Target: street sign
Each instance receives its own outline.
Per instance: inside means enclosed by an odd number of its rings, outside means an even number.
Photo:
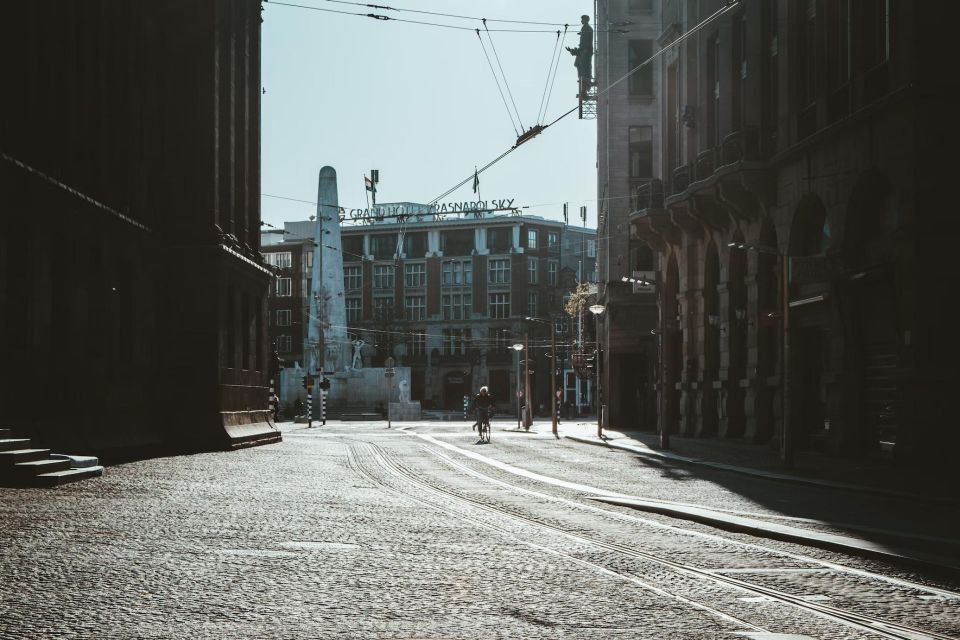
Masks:
[[[395,374],[395,370],[392,368],[385,368],[384,372],[384,376],[388,378],[392,378]]]

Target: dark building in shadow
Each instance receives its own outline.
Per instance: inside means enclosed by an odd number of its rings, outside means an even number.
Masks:
[[[253,0],[124,2],[101,0],[43,0],[8,6],[0,28],[0,62],[6,87],[0,113],[0,421],[40,444],[101,452],[133,448],[148,453],[172,445],[181,449],[227,447],[279,437],[267,417],[268,398],[265,296],[271,274],[259,254],[260,72],[260,1]]]
[[[960,382],[956,366],[957,334],[947,300],[958,287],[959,268],[950,254],[958,233],[951,176],[956,166],[958,74],[942,62],[951,58],[949,31],[937,5],[897,0],[830,1],[744,0],[740,2],[665,0],[647,6],[660,21],[657,99],[661,107],[657,179],[637,191],[636,208],[630,215],[631,231],[656,251],[663,344],[659,391],[664,427],[676,433],[699,437],[719,437],[857,455],[876,455],[916,461],[953,457],[958,441],[951,395]]]

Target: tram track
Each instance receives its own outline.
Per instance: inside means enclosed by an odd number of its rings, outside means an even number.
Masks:
[[[663,596],[671,598],[753,631],[767,631],[758,626],[707,604],[650,584],[634,576],[518,537],[508,529],[433,499],[424,498],[403,490],[403,486],[412,486],[434,496],[530,527],[564,537],[586,547],[652,563],[682,576],[792,606],[806,613],[884,638],[903,640],[957,640],[957,637],[839,608],[772,588],[616,543],[571,531],[555,524],[546,523],[524,514],[494,505],[489,502],[434,483],[406,467],[376,443],[365,442],[361,445],[354,440],[350,447],[352,467],[372,482],[407,498],[414,500],[530,546],[607,575],[616,577]],[[609,516],[613,514],[638,520],[617,512],[537,492],[490,477],[425,447],[448,464],[466,473],[512,490],[534,495],[539,498],[562,502]],[[819,564],[829,569],[844,571],[862,577],[878,578],[901,587],[911,587],[951,597],[960,597],[955,593],[912,583],[793,554],[783,555]],[[399,489],[369,469],[358,450],[363,447],[376,468],[401,484]],[[747,545],[721,536],[712,536],[725,543]],[[670,527],[689,534],[689,529]],[[769,552],[768,547],[758,547]]]

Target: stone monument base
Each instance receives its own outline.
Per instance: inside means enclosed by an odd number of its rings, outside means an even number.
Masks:
[[[390,419],[394,421],[415,421],[420,420],[422,416],[421,411],[421,405],[419,401],[414,401],[410,402],[389,402]]]

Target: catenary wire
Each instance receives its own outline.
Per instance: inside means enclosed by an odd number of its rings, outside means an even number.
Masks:
[[[475,31],[487,62],[493,76],[504,105],[506,109],[515,133],[518,137],[520,133],[514,120],[514,118],[500,84],[499,79],[493,67],[492,62],[488,54],[479,29],[476,29]]]
[[[526,130],[524,126],[518,110],[507,79],[504,71],[489,28],[488,28],[486,19],[483,19],[483,27],[487,34],[487,37],[489,41],[502,76],[504,85],[506,89],[520,125],[520,131]]]

